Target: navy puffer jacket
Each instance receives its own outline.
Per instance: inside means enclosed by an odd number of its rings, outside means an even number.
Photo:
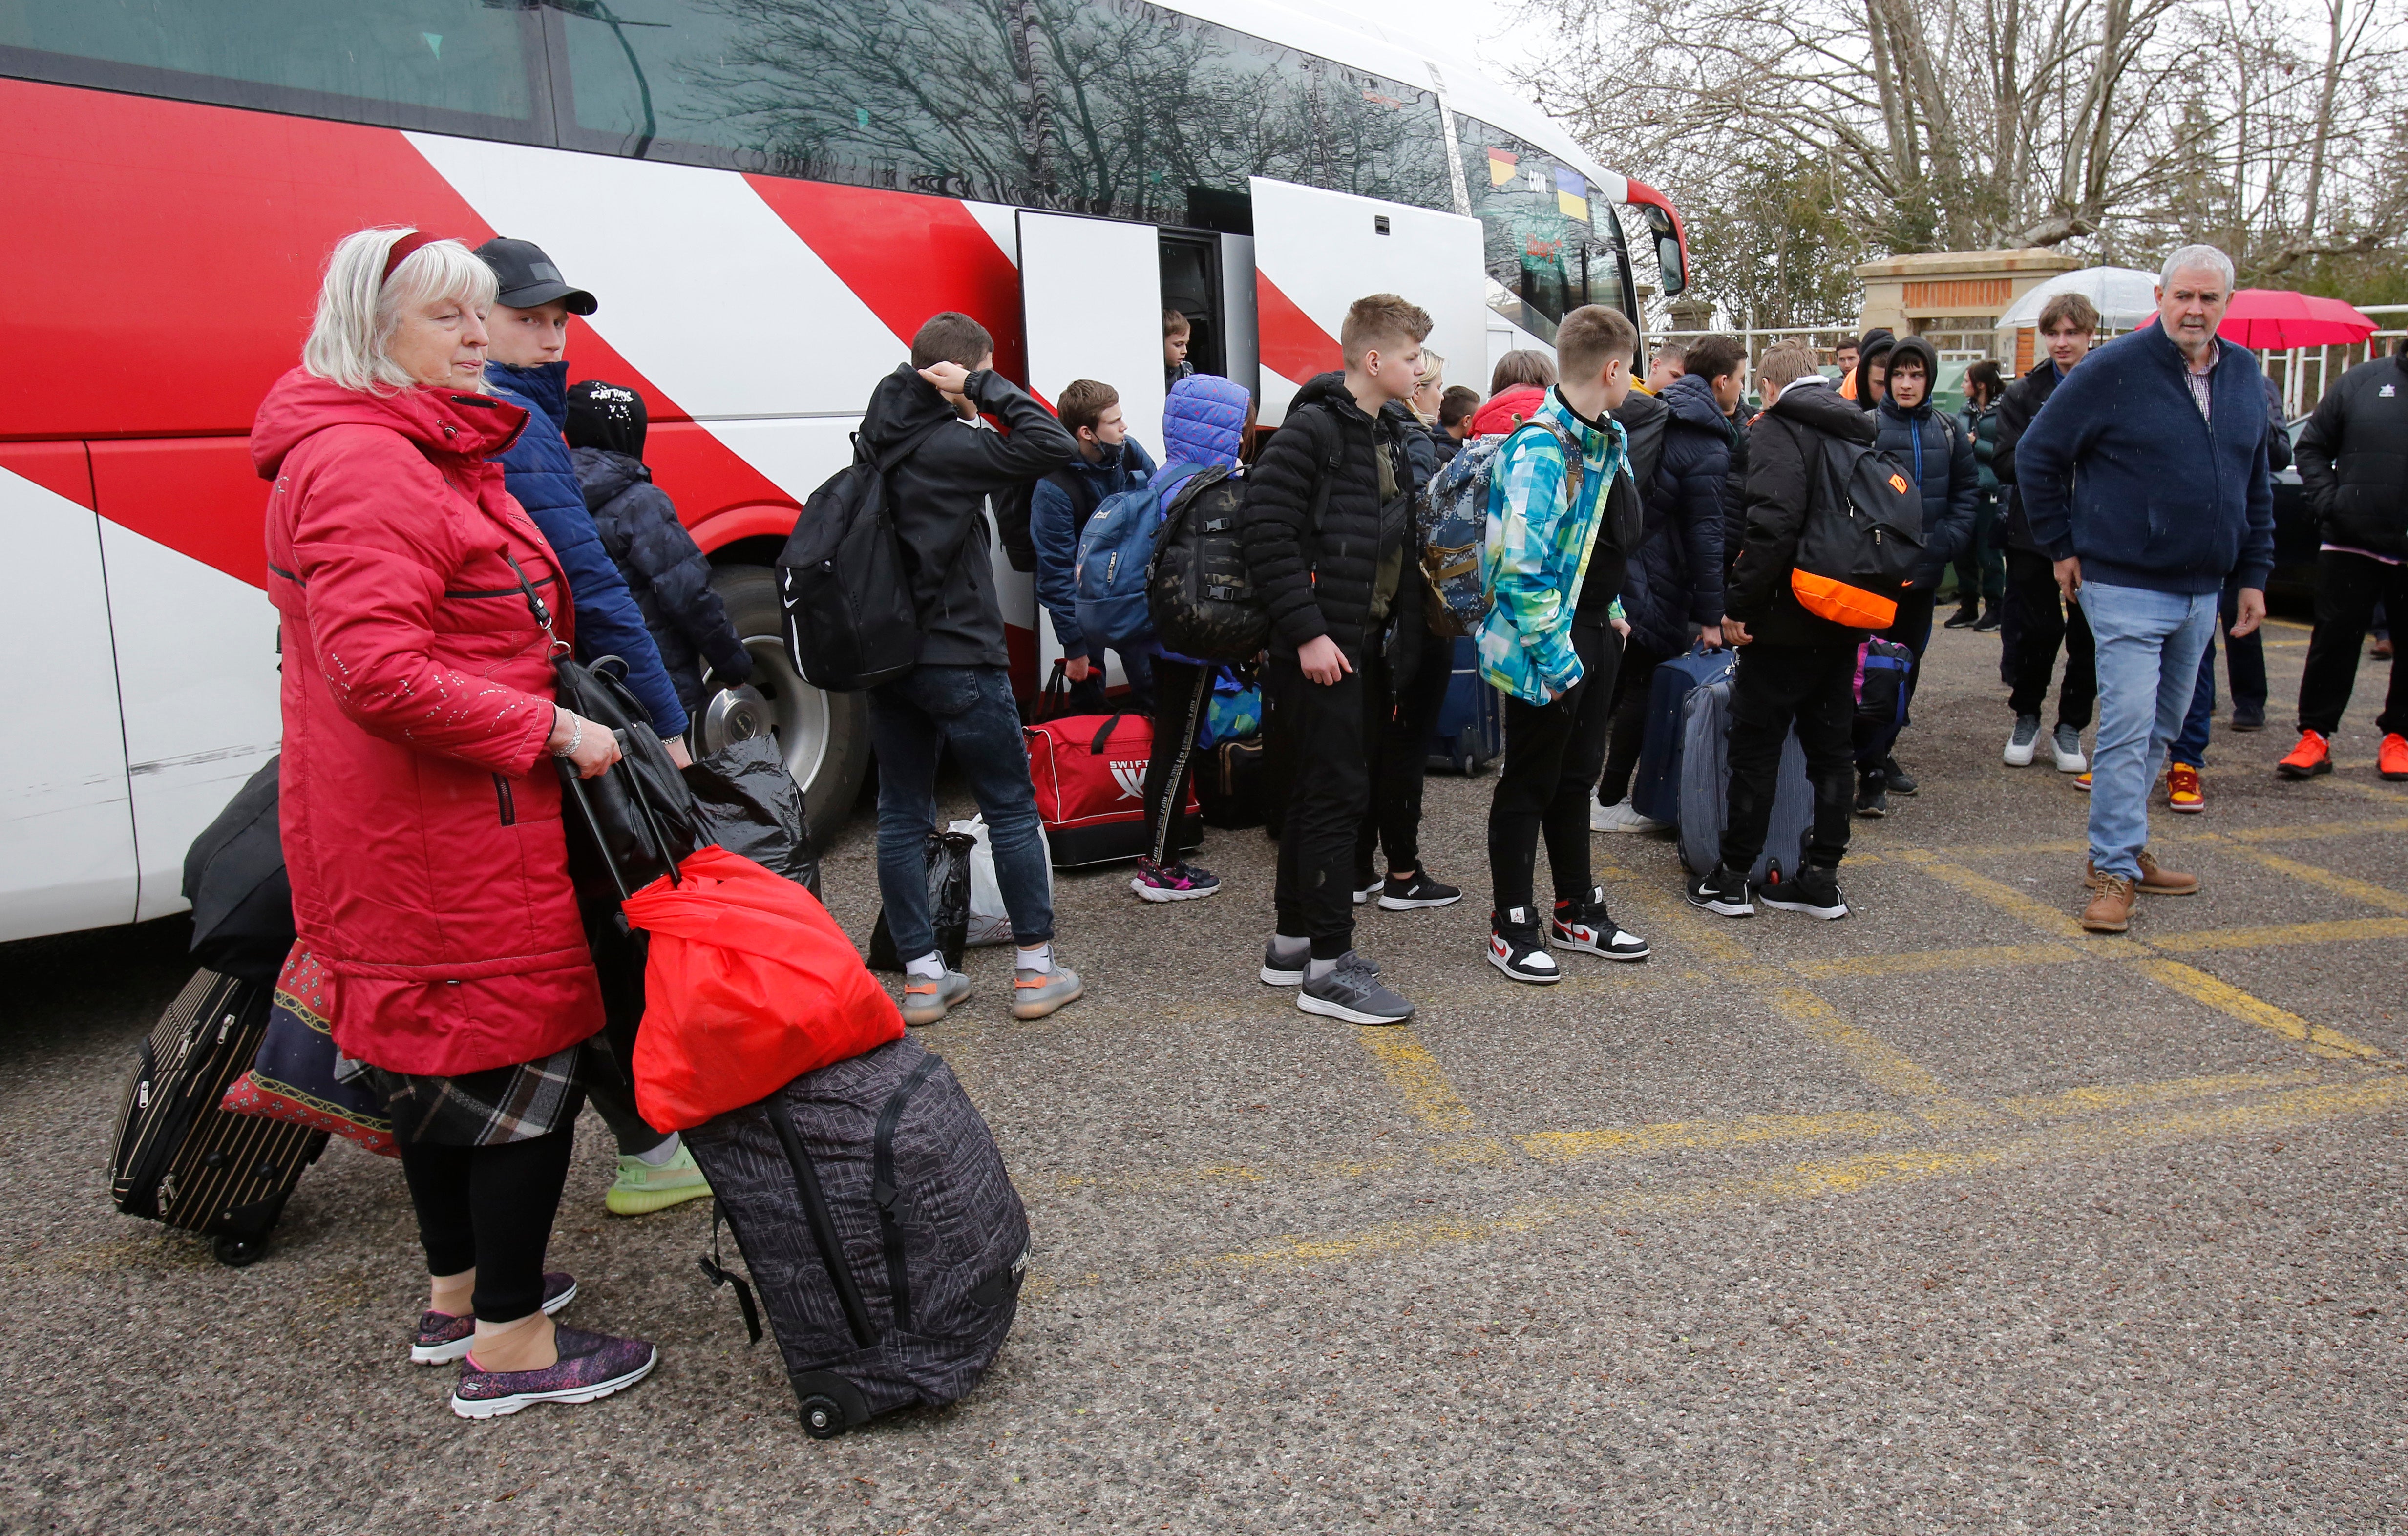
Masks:
[[[1945,568],[1965,553],[1971,541],[1979,493],[1978,464],[1971,438],[1956,428],[1951,419],[1933,410],[1928,403],[1902,412],[1885,396],[1875,413],[1876,446],[1904,466],[1920,488],[1923,516],[1923,553],[1911,583],[1917,591],[1935,589]]]
[[[531,366],[487,365],[488,393],[529,411],[528,424],[501,457],[508,493],[529,513],[553,551],[568,581],[576,609],[576,653],[585,661],[614,654],[625,662],[626,681],[662,738],[685,732],[688,716],[624,576],[597,535],[563,436],[566,401],[566,362]]]
[[[1733,430],[1703,378],[1686,374],[1668,386],[1659,397],[1666,409],[1662,444],[1652,481],[1643,496],[1644,531],[1625,580],[1622,598],[1633,642],[1660,656],[1677,656],[1690,646],[1689,624],[1717,624],[1724,617],[1724,499],[1733,444]]]
[[[750,679],[752,663],[710,580],[712,567],[680,521],[671,499],[652,482],[648,466],[626,453],[582,446],[571,451],[575,473],[603,546],[622,571],[682,705],[691,715],[706,701],[702,671],[706,664],[721,686],[733,686]]]

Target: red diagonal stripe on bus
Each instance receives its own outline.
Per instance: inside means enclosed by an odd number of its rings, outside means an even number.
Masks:
[[[958,199],[751,175],[746,179],[765,202],[896,336],[907,344],[930,314],[953,309],[979,320],[996,338],[996,370],[1019,381],[1026,381],[1018,274],[1013,263]]]
[[[1270,277],[1258,267],[1256,272],[1259,361],[1283,377],[1300,385],[1322,373],[1344,367],[1340,344],[1279,288]]]

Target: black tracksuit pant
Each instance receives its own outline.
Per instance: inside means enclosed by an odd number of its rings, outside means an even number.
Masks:
[[[2352,695],[2360,648],[2377,601],[2396,627],[2408,610],[2408,566],[2389,565],[2362,555],[2329,550],[2319,553],[2315,625],[2303,671],[2298,705],[2300,728],[2331,736],[2337,729]],[[2383,733],[2408,736],[2408,671],[2392,660],[2386,699],[2376,725]]]
[[[1626,799],[1643,745],[1654,672],[1668,657],[1632,642],[1625,647],[1616,673],[1609,748],[1597,791],[1597,800],[1607,807]]]
[[[1621,653],[1621,639],[1609,625],[1574,623],[1570,639],[1583,669],[1582,680],[1563,696],[1542,706],[1508,696],[1504,702],[1505,753],[1489,815],[1487,836],[1496,920],[1513,908],[1533,908],[1537,847],[1544,836],[1556,899],[1584,899],[1591,889],[1590,799],[1614,718],[1613,685]]]
[[[1784,646],[1756,640],[1739,648],[1731,696],[1727,820],[1722,840],[1723,867],[1746,874],[1763,851],[1774,805],[1781,752],[1794,722],[1813,790],[1813,811],[1804,862],[1835,869],[1845,853],[1852,820],[1855,769],[1852,732],[1856,651],[1853,645]]]
[[[1357,835],[1355,870],[1358,885],[1384,872],[1376,866],[1374,855],[1383,851],[1388,870],[1412,871],[1421,868],[1418,840],[1431,737],[1453,676],[1455,640],[1427,635],[1426,629],[1418,638],[1409,674],[1392,677],[1394,704],[1383,711],[1379,696],[1367,698],[1374,715],[1367,733],[1371,806]]]
[[[1312,959],[1331,961],[1353,948],[1354,920],[1352,897],[1356,841],[1369,801],[1367,739],[1373,716],[1368,700],[1386,696],[1378,661],[1354,652],[1347,656],[1355,668],[1327,686],[1307,680],[1294,655],[1273,655],[1266,669],[1267,687],[1275,694],[1293,766],[1282,828],[1274,895],[1278,935],[1310,938]]]
[[[2092,721],[2097,695],[2094,639],[2079,605],[2064,603],[2051,561],[2045,554],[2012,548],[2008,553],[2008,602],[2017,615],[2010,706],[2017,715],[2042,713],[2060,642],[2068,659],[2058,699],[2057,722],[2082,730]]]
[[[1142,785],[1150,857],[1158,865],[1168,865],[1197,754],[1196,743],[1211,690],[1214,668],[1158,655],[1153,659],[1152,677],[1155,701],[1154,744]]]

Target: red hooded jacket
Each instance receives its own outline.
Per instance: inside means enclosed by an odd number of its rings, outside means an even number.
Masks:
[[[1548,390],[1535,385],[1511,386],[1490,398],[1472,418],[1472,436],[1506,435],[1534,415],[1546,400]]]
[[[395,1072],[452,1075],[535,1060],[592,1036],[602,1025],[600,998],[567,870],[560,785],[545,747],[555,713],[549,638],[537,626],[503,551],[516,559],[553,613],[560,640],[570,640],[571,601],[549,545],[505,487],[497,456],[524,424],[525,411],[485,396],[418,388],[385,396],[349,390],[294,368],[268,391],[251,436],[255,466],[273,485],[265,517],[269,594],[280,615],[282,744],[280,824],[299,936],[342,982],[332,1031],[343,1054]]]

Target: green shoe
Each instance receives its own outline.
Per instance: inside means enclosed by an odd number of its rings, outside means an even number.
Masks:
[[[613,1215],[631,1216],[649,1213],[712,1194],[709,1184],[694,1161],[690,1149],[681,1143],[676,1155],[666,1164],[654,1168],[636,1156],[623,1156],[618,1159],[618,1175],[606,1196],[606,1207]]]

